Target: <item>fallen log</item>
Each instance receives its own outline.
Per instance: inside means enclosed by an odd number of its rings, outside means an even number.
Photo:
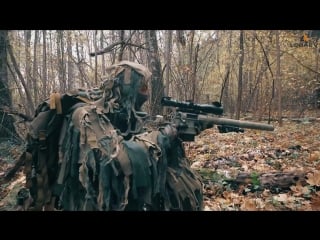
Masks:
[[[259,185],[260,188],[271,188],[286,189],[293,185],[295,185],[298,183],[302,185],[303,186],[307,184],[306,179],[306,173],[302,172],[273,172],[271,173],[254,174],[246,173],[239,173],[235,179],[228,180],[228,182],[232,182],[237,184],[238,185],[245,185],[252,184]]]

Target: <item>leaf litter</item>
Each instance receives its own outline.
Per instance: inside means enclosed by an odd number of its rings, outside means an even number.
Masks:
[[[264,131],[249,129],[245,129],[244,133],[231,132],[222,134],[215,128],[205,130],[197,136],[195,142],[186,143],[186,152],[191,161],[192,167],[200,173],[204,181],[204,210],[209,211],[315,211],[320,210],[320,122],[318,118],[317,120],[309,124],[286,121],[282,127],[275,125],[275,131]],[[273,180],[269,176],[278,178],[281,187],[268,187],[268,180]],[[241,175],[248,176],[240,182],[235,180]],[[292,184],[285,180],[295,179]],[[299,180],[297,176],[302,176]]]

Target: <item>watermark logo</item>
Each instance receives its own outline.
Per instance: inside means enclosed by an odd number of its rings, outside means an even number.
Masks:
[[[314,48],[318,48],[318,39],[313,38],[311,37],[306,33],[305,33],[300,37],[300,41],[295,43],[291,43],[290,46],[293,47],[305,47]]]
[[[301,41],[307,43],[310,41],[310,37],[305,33],[304,33],[300,40]]]

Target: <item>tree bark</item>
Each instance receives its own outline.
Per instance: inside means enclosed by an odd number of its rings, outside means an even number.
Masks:
[[[240,47],[239,45],[240,51],[239,68],[238,85],[238,89],[237,106],[236,115],[236,119],[240,120],[240,114],[242,106],[242,83],[243,77],[242,75],[243,71],[244,53],[244,30],[240,30],[240,38],[239,36]]]
[[[47,55],[47,43],[46,38],[47,34],[46,30],[43,30],[43,54],[42,65],[43,63],[42,70],[42,85],[43,89],[42,90],[43,94],[42,94],[41,98],[45,98],[45,95],[46,97],[48,93],[47,88]]]
[[[283,123],[282,118],[282,103],[281,99],[282,95],[282,85],[280,67],[280,51],[279,30],[276,30],[276,40],[277,64],[276,78],[277,88],[277,92],[278,116],[278,122],[280,127],[281,127]]]
[[[125,39],[125,30],[121,30],[119,31],[120,39],[120,50],[118,56],[118,60],[119,62],[123,60],[124,51],[125,45],[124,41]]]
[[[95,61],[94,68],[94,78],[95,86],[98,86],[98,63],[97,54],[94,55],[95,59],[94,63]],[[94,35],[94,40],[93,38],[94,44],[94,50],[96,54],[98,48],[97,47],[97,36],[98,32],[99,31],[95,30]]]
[[[27,86],[26,82],[19,68],[12,50],[12,48],[10,44],[7,44],[7,48],[13,67],[17,74],[20,81],[24,88],[28,104],[27,102],[26,107],[26,114],[29,115],[33,115],[29,113],[33,113],[35,110],[35,109],[32,97],[30,91],[30,90]]]
[[[166,60],[166,75],[165,80],[166,78],[165,87],[165,95],[168,96],[169,96],[170,88],[170,78],[171,60],[172,42],[172,30],[167,30],[167,35],[165,48]]]
[[[8,30],[0,30],[0,108],[7,108],[11,109],[12,105],[11,94],[9,90],[8,76],[7,67],[7,57],[8,35]],[[14,121],[13,117],[2,110],[0,110],[0,136],[1,136],[0,140],[7,140],[6,138],[17,140],[20,142],[21,138],[17,135],[16,130],[13,123]]]
[[[31,75],[31,58],[30,54],[31,36],[31,30],[26,30],[24,31],[25,49],[25,79],[26,85],[28,89],[32,89],[32,82],[30,77]]]
[[[102,54],[102,75],[103,77],[106,73],[105,58],[104,54],[103,56]],[[104,37],[103,30],[101,30],[100,33],[100,49],[103,49],[103,43]]]
[[[38,88],[38,72],[37,55],[37,50],[39,31],[37,30],[35,30],[34,44],[33,55],[33,67],[32,74],[33,88],[34,102],[37,104],[39,102],[39,98],[38,93],[39,93]]]
[[[67,67],[67,71],[68,81],[67,90],[73,89],[74,87],[74,70],[72,50],[72,38],[71,31],[68,31],[67,34]]]
[[[64,31],[62,30],[58,30],[57,33],[57,49],[58,67],[58,72],[60,88],[60,92],[64,93],[65,91],[66,93],[66,83],[65,74],[65,70],[64,63],[65,65],[64,56],[64,44],[63,37]],[[57,90],[56,88],[55,90]]]
[[[233,64],[231,60],[229,60],[226,65],[225,70],[222,87],[221,88],[220,101],[223,105],[225,112],[229,112],[233,117],[235,107],[234,106],[233,99],[230,95],[229,97],[230,83],[230,78],[232,66]],[[233,31],[231,30],[229,31],[228,46],[228,50],[227,52],[230,59],[232,58],[232,37]],[[217,56],[217,64],[220,69],[220,54],[219,56],[220,48],[220,40],[218,40],[217,44],[217,48],[216,52]]]
[[[151,80],[151,115],[154,116],[158,114],[162,114],[161,99],[163,96],[164,89],[162,80],[161,71],[161,64],[158,49],[158,45],[157,41],[156,32],[155,30],[148,30],[150,31],[146,31],[146,42],[149,50],[148,55],[148,60],[152,75]]]
[[[200,45],[198,44],[197,44],[195,49],[194,58],[192,73],[192,84],[193,88],[192,89],[192,98],[191,98],[193,102],[197,102],[197,97],[196,99],[197,93],[197,71],[198,57],[199,49]]]

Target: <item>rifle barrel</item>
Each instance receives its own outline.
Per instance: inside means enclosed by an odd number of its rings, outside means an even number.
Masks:
[[[255,129],[268,131],[272,131],[274,130],[274,126],[267,124],[254,122],[248,121],[244,121],[231,119],[225,118],[214,117],[205,115],[198,115],[198,120],[202,121],[213,122],[214,124],[221,125],[228,125],[242,128]]]

